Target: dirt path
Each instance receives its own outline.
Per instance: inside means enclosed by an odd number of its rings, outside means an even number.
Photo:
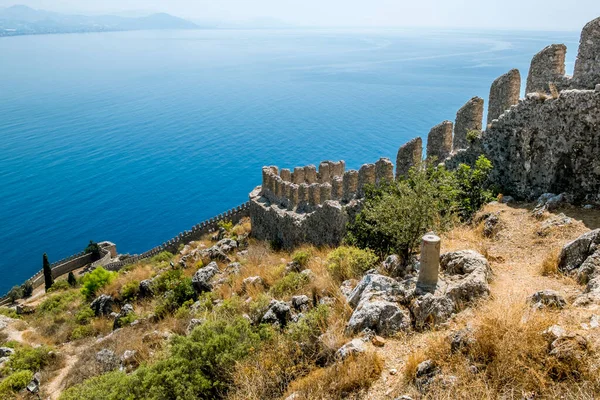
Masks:
[[[500,307],[507,304],[524,304],[528,296],[540,290],[551,289],[558,291],[570,302],[583,288],[571,279],[555,276],[541,276],[540,265],[548,255],[559,250],[564,244],[597,227],[599,213],[596,211],[564,210],[566,214],[578,219],[566,226],[553,228],[548,235],[539,235],[542,222],[533,218],[528,208],[511,207],[504,205],[487,205],[485,212],[499,212],[503,227],[495,239],[485,239],[475,228],[457,228],[443,237],[442,252],[469,249],[478,251],[487,256],[494,272],[494,280],[490,285],[491,297],[478,307],[462,311],[446,328],[436,332],[412,333],[406,336],[387,340],[385,347],[376,350],[384,360],[384,370],[380,378],[362,398],[367,399],[393,399],[404,394],[402,390],[404,368],[411,353],[425,347],[428,341],[436,337],[447,336],[451,330],[460,329],[482,316],[487,307]],[[571,324],[584,324],[593,314],[593,310],[584,310],[568,308],[560,315],[561,321],[567,321]]]
[[[42,389],[46,395],[52,400],[58,399],[62,391],[64,378],[65,378],[71,369],[76,363],[78,359],[77,350],[70,344],[66,344],[60,348],[60,352],[63,357],[64,364],[62,368],[54,373],[53,379],[44,385],[43,385]]]

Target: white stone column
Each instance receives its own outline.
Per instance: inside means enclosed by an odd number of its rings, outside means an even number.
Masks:
[[[437,236],[433,234],[427,234],[422,239],[421,254],[419,275],[417,283],[417,290],[424,292],[434,293],[436,289],[438,280],[440,255],[441,239]]]

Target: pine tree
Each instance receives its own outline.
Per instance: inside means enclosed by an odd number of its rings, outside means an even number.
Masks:
[[[73,273],[74,272],[69,272],[67,280],[70,286],[75,287],[77,285],[77,281]]]
[[[54,280],[52,276],[52,272],[48,258],[47,254],[45,253],[44,252],[43,259],[43,270],[45,282],[45,291],[49,290],[52,286],[54,282]]]

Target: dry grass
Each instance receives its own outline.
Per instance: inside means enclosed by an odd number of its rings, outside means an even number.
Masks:
[[[542,276],[553,276],[558,275],[558,260],[560,252],[557,248],[549,252],[540,265],[539,271]]]
[[[311,400],[312,399],[334,399],[347,398],[350,394],[359,392],[363,389],[368,388],[374,381],[378,379],[383,369],[383,362],[380,356],[374,352],[367,352],[350,358],[326,368],[317,369],[305,377],[294,382],[290,385],[287,394],[297,393],[299,399]]]
[[[143,280],[151,278],[154,274],[154,270],[151,265],[138,265],[131,270],[124,273],[119,274],[116,279],[115,279],[106,286],[99,290],[98,295],[104,294],[109,295],[115,298],[119,298],[121,290],[125,284],[135,281],[140,282]]]

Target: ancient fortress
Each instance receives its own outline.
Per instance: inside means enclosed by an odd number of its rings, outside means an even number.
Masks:
[[[483,132],[484,99],[474,97],[458,110],[455,122],[445,121],[432,128],[427,138],[426,158],[434,158],[452,169],[462,163],[472,165],[481,153],[492,161],[494,168],[492,178],[504,193],[522,199],[532,199],[546,192],[571,194],[577,201],[600,202],[600,17],[586,24],[582,32],[573,76],[565,76],[566,45],[554,44],[545,48],[533,57],[526,83],[526,97],[520,100],[521,78],[520,71],[513,69],[492,82],[489,96],[487,122]],[[218,229],[218,221],[238,222],[245,217],[251,217],[253,237],[269,241],[288,249],[302,243],[312,243],[316,245],[338,245],[346,233],[346,225],[360,209],[366,185],[392,181],[406,175],[410,168],[422,161],[423,141],[418,137],[401,146],[397,153],[395,174],[391,160],[384,158],[355,170],[347,170],[344,161],[323,161],[318,166],[310,165],[289,169],[270,166],[262,169],[262,185],[251,191],[249,202],[201,223],[143,254],[125,258],[117,256],[115,244],[102,242],[101,259],[92,263],[114,271],[164,251],[176,252],[179,247]],[[91,263],[90,255],[81,253],[52,264],[53,275],[57,277]],[[29,280],[37,286],[43,282],[41,271]],[[0,305],[8,300],[0,298]]]
[[[518,198],[533,199],[547,192],[572,194],[577,200],[598,201],[600,191],[600,18],[588,23],[583,29],[573,77],[565,75],[566,46],[562,44],[549,45],[533,57],[527,80],[525,99],[520,99],[521,73],[514,69],[496,79],[491,85],[486,128],[483,132],[484,100],[475,96],[457,111],[455,122],[445,121],[432,128],[427,138],[426,158],[439,160],[449,168],[454,168],[461,163],[472,165],[480,154],[484,154],[494,165],[492,180],[505,192]],[[346,225],[360,208],[364,185],[397,179],[422,160],[423,142],[421,138],[415,138],[401,147],[397,155],[395,176],[390,159],[381,159],[373,164],[365,164],[358,170],[345,170],[345,162],[320,162],[318,169],[313,165],[280,170],[273,166],[262,168],[262,185],[250,193],[250,213],[253,235],[259,239],[272,241],[287,249],[306,242],[318,245],[338,245],[344,235]]]

